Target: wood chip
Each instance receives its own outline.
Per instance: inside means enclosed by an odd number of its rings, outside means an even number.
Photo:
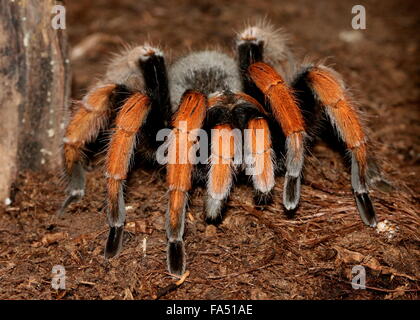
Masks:
[[[57,232],[59,233],[48,234],[44,235],[41,240],[41,243],[46,246],[57,242],[61,240],[65,239],[68,237],[68,233],[66,232]]]

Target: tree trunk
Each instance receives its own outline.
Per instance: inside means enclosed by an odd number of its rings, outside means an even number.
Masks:
[[[52,7],[58,3],[52,0],[21,0],[17,1],[5,0],[0,0],[0,106],[1,110],[0,129],[0,200],[8,202],[11,187],[19,171],[28,169],[37,170],[55,170],[61,166],[60,149],[64,127],[64,116],[67,109],[70,86],[69,66],[67,54],[67,44],[65,30],[55,30],[52,26]]]

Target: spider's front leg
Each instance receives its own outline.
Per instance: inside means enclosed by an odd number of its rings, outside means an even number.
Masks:
[[[269,26],[263,24],[248,28],[241,33],[237,41],[237,49],[240,69],[245,92],[263,103],[266,96],[269,101],[270,111],[281,128],[286,138],[286,155],[285,164],[286,170],[283,194],[283,203],[286,209],[292,211],[298,207],[300,196],[301,175],[304,159],[306,133],[303,118],[292,91],[278,72],[271,66],[262,61],[269,61],[278,65],[278,70],[282,69],[281,64],[285,57],[291,56],[282,35]]]
[[[234,163],[235,156],[239,150],[236,143],[241,137],[237,134],[241,132],[233,128],[230,110],[221,104],[217,105],[212,102],[222,98],[222,94],[209,99],[209,108],[204,126],[207,128],[211,138],[210,143],[210,155],[208,164],[207,183],[207,195],[205,209],[207,219],[209,223],[213,223],[217,221],[221,218],[223,208],[232,186],[236,167]]]
[[[168,149],[167,180],[169,191],[169,202],[166,214],[166,229],[168,240],[167,256],[168,268],[172,274],[180,275],[185,271],[186,259],[183,237],[185,220],[185,215],[188,197],[192,184],[195,155],[190,152],[196,141],[198,130],[201,129],[206,115],[206,108],[207,103],[206,98],[203,94],[193,91],[187,91],[183,96],[178,110],[173,119],[173,129],[170,137]]]
[[[266,205],[272,202],[272,190],[275,184],[275,156],[272,147],[272,143],[269,125],[267,119],[267,113],[258,101],[251,97],[240,92],[237,96],[239,100],[232,112],[232,116],[237,123],[236,126],[244,130],[243,141],[244,164],[245,174],[252,177],[252,181],[255,192],[254,197],[254,202],[258,205]]]
[[[133,49],[128,61],[133,66],[132,70],[136,71],[140,67],[142,77],[137,79],[144,80],[144,87],[137,85],[138,90],[127,99],[118,113],[115,123],[115,128],[111,138],[106,157],[106,169],[108,204],[107,213],[110,230],[105,250],[105,258],[110,258],[118,254],[122,246],[123,232],[125,221],[125,207],[123,189],[123,184],[126,179],[136,146],[136,139],[140,139],[143,149],[154,149],[156,141],[156,132],[165,127],[169,119],[169,94],[166,68],[164,56],[159,49],[145,45]]]
[[[305,147],[305,139],[306,135],[303,118],[292,91],[288,86],[280,75],[270,66],[262,62],[255,62],[248,68],[250,77],[255,84],[268,99],[270,103],[272,113],[277,122],[281,125],[282,130],[286,138],[286,156],[285,165],[286,169],[285,182],[283,194],[283,204],[287,210],[294,210],[298,205],[300,196],[301,176],[301,172],[303,167]]]
[[[306,82],[317,100],[324,109],[330,121],[337,131],[339,136],[345,144],[351,156],[351,182],[360,216],[365,224],[374,227],[377,223],[375,211],[369,196],[368,185],[368,170],[367,139],[355,108],[346,92],[344,84],[339,74],[327,67],[322,66],[310,66],[300,75]]]
[[[272,147],[269,125],[266,119],[262,117],[257,117],[249,120],[245,133],[245,140],[244,149],[246,169],[246,174],[251,174],[254,187],[256,192],[255,197],[256,204],[266,204],[271,202],[272,198],[272,194],[271,192],[275,184],[275,180],[274,175],[275,171],[274,160],[274,154]]]
[[[67,192],[68,194],[59,211],[60,216],[65,212],[66,207],[73,202],[83,197],[85,186],[85,175],[82,163],[83,149],[86,144],[96,139],[100,131],[108,126],[111,112],[110,107],[110,97],[118,91],[119,86],[112,84],[108,84],[92,89],[79,104],[79,107],[71,119],[66,129],[63,148],[64,166],[66,177],[68,181]]]
[[[232,187],[235,167],[234,165],[235,149],[235,138],[233,128],[229,123],[215,125],[211,131],[211,152],[209,164],[209,168],[207,186],[206,215],[209,220],[214,221],[221,217],[223,207]]]
[[[105,250],[105,257],[108,258],[115,256],[120,251],[122,244],[122,237],[125,220],[125,209],[123,191],[123,182],[126,178],[135,145],[137,133],[145,120],[150,109],[149,98],[141,93],[135,93],[125,103],[117,116],[116,123],[116,127],[111,139],[107,155],[106,166],[108,205],[108,222],[110,227],[110,231]]]

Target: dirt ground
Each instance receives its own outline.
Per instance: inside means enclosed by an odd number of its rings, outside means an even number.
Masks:
[[[223,222],[217,226],[205,224],[203,216],[203,189],[195,189],[187,216],[185,237],[190,275],[180,287],[164,295],[161,299],[418,299],[420,272],[419,166],[420,162],[419,73],[419,5],[417,1],[359,1],[367,10],[367,29],[352,34],[351,23],[353,1],[205,0],[156,0],[150,1],[114,0],[68,1],[67,27],[72,50],[73,98],[78,99],[102,72],[108,57],[125,43],[141,43],[147,40],[161,44],[175,57],[191,48],[204,48],[210,44],[231,47],[233,32],[241,28],[246,21],[265,16],[288,31],[297,57],[329,58],[328,62],[337,69],[352,88],[366,117],[372,145],[381,163],[384,174],[396,189],[390,193],[372,190],[372,197],[383,229],[368,228],[360,220],[351,191],[349,174],[340,155],[322,143],[318,144],[306,164],[300,207],[294,218],[286,217],[281,204],[283,177],[277,178],[274,204],[261,211],[254,209],[251,186],[237,185],[231,196]],[[123,251],[120,256],[107,262],[102,255],[107,233],[105,216],[102,211],[105,192],[103,172],[98,168],[88,174],[87,195],[83,201],[72,205],[65,219],[57,219],[55,214],[64,195],[58,174],[53,172],[39,174],[22,172],[16,185],[13,204],[0,208],[0,299],[152,299],[174,280],[167,274],[166,265],[164,219],[166,196],[164,172],[145,168],[138,169],[130,180],[126,199],[128,222]],[[351,271],[354,265],[366,266],[366,290],[354,290],[351,285]],[[66,266],[66,290],[54,290],[51,286],[53,265]],[[147,250],[143,251],[144,240]]]

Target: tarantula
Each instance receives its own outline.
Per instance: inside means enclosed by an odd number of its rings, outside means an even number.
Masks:
[[[257,205],[271,202],[276,173],[280,167],[284,169],[283,205],[287,211],[295,211],[299,203],[302,171],[308,141],[317,135],[314,129],[321,119],[327,119],[336,131],[337,135],[351,156],[351,183],[359,213],[364,223],[372,227],[376,225],[375,211],[369,196],[368,185],[376,178],[371,173],[367,147],[367,139],[355,107],[340,75],[332,69],[321,64],[297,64],[282,34],[266,24],[256,24],[237,34],[235,57],[217,50],[192,52],[178,59],[167,69],[165,59],[161,50],[148,44],[130,49],[117,57],[108,67],[104,78],[86,94],[67,126],[63,150],[66,174],[68,178],[68,196],[61,208],[61,214],[70,203],[83,197],[85,185],[83,162],[83,153],[88,144],[99,140],[105,131],[111,133],[106,150],[107,216],[110,229],[104,255],[107,259],[118,254],[122,246],[122,235],[125,222],[124,185],[134,154],[155,163],[158,151],[162,146],[166,146],[166,172],[169,200],[166,214],[167,260],[170,273],[178,275],[185,271],[186,257],[183,240],[184,222],[189,193],[195,180],[206,180],[207,190],[205,210],[208,220],[215,220],[220,216],[237,174],[250,169]],[[198,155],[189,151],[196,144],[211,148],[207,163],[194,163]],[[236,145],[235,130],[247,136],[243,145]],[[156,138],[162,128],[170,131],[166,140]],[[209,142],[196,132],[200,129],[209,134]],[[234,159],[238,153],[243,156],[241,164]],[[188,161],[180,161],[187,155]]]

